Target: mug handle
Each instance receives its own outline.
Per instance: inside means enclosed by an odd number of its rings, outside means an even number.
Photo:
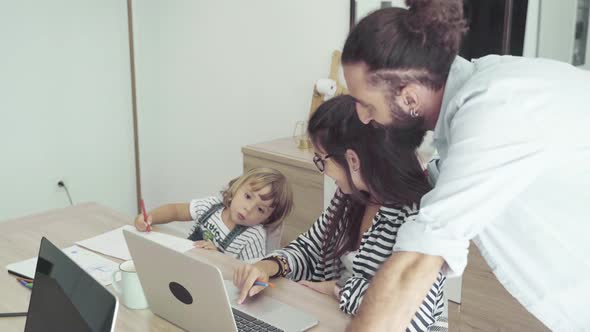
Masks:
[[[113,272],[112,277],[112,284],[114,289],[116,293],[120,295],[122,294],[122,290],[117,281],[116,278],[117,273],[118,273],[122,272],[119,270],[117,270]]]

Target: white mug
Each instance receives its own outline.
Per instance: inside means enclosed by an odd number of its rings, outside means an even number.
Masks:
[[[130,309],[144,309],[148,307],[148,304],[138,277],[133,261],[131,260],[119,264],[119,270],[115,271],[112,276],[113,281],[112,283],[115,291],[123,304]],[[121,286],[117,283],[116,277],[118,273],[121,273]]]

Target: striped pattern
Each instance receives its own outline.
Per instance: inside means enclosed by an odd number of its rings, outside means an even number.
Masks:
[[[353,315],[357,312],[371,280],[383,262],[389,258],[395,243],[398,229],[405,222],[414,218],[418,211],[414,208],[406,207],[399,209],[381,207],[373,220],[373,224],[363,236],[360,247],[356,256],[353,260],[353,276],[347,280],[342,289],[340,300],[340,308],[343,312]],[[327,230],[327,217],[333,214],[337,206],[343,203],[344,196],[339,190],[332,200],[330,205],[309,230],[290,243],[286,248],[273,252],[272,255],[281,255],[287,258],[291,271],[286,277],[293,280],[325,281],[338,279],[345,270],[340,260],[332,261],[325,264],[322,262],[323,252],[321,243]],[[406,331],[427,331],[435,325],[444,329],[448,326],[442,315],[444,308],[443,287],[446,278],[440,273]],[[343,228],[337,231],[342,232]]]
[[[257,225],[248,228],[236,238],[225,250],[221,249],[223,253],[230,255],[240,260],[247,261],[263,257],[266,252],[266,231],[262,225]],[[220,249],[220,243],[226,238],[230,231],[221,218],[221,214],[224,208],[222,208],[215,213],[203,223],[202,227],[214,234],[214,244]],[[207,197],[209,198],[191,200],[189,209],[191,216],[196,223],[213,205],[223,202],[217,197]]]

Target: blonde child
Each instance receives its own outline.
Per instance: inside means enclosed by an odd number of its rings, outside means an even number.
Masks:
[[[276,227],[290,212],[292,208],[292,191],[284,175],[279,171],[269,168],[255,168],[230,181],[227,188],[222,193],[222,198],[214,197],[195,199],[188,203],[180,203],[163,205],[149,212],[146,224],[143,214],[139,214],[135,219],[135,227],[140,231],[146,231],[148,223],[152,225],[168,223],[172,221],[194,221],[195,225],[188,238],[194,241],[196,247],[212,250],[216,250],[235,257],[241,260],[250,260],[265,256],[266,232],[267,228]]]

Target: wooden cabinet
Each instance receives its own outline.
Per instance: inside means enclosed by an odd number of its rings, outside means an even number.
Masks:
[[[271,167],[283,172],[291,185],[294,195],[294,208],[291,214],[286,218],[283,233],[281,244],[285,244],[296,238],[300,234],[308,230],[323,211],[323,192],[324,186],[323,174],[319,173],[312,160],[313,154],[311,150],[302,150],[297,148],[296,144],[292,138],[284,138],[245,146],[242,149],[244,171],[257,167]]]

